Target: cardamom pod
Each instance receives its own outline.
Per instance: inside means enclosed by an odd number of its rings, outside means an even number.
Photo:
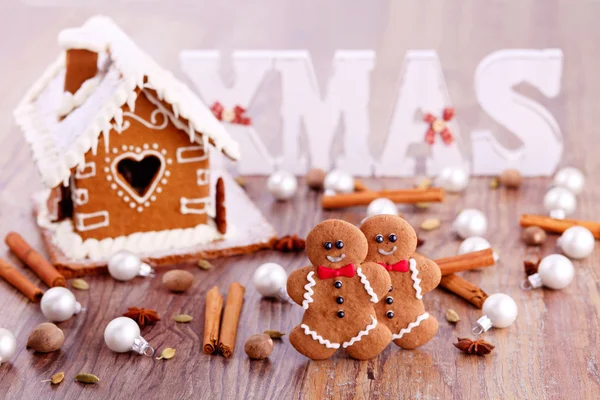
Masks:
[[[206,260],[200,260],[197,262],[197,266],[202,269],[207,270],[213,269],[214,266],[208,261]]]
[[[495,177],[491,179],[489,185],[490,189],[494,190],[498,188],[500,184],[499,178]]]
[[[50,382],[54,385],[56,385],[60,383],[64,380],[65,374],[64,372],[60,372],[53,375],[52,376],[50,380]]]
[[[171,359],[175,356],[176,352],[176,349],[172,348],[165,348],[161,353],[160,357],[155,358],[158,360],[163,360],[161,359],[167,360]]]
[[[71,283],[72,288],[79,290],[88,290],[89,288],[89,284],[83,279],[74,279]]]
[[[286,334],[276,330],[266,330],[265,329],[264,334],[266,334],[273,339],[281,339]]]
[[[192,321],[193,319],[193,317],[189,315],[185,314],[181,314],[174,317],[174,320],[179,323],[188,323]]]
[[[451,323],[456,323],[460,321],[460,318],[456,311],[452,309],[448,309],[445,314],[446,320]]]
[[[436,218],[430,218],[425,220],[420,224],[421,229],[428,231],[433,230],[439,227],[441,224],[440,220]]]
[[[86,373],[80,373],[76,375],[75,376],[75,380],[82,383],[90,384],[94,384],[100,381],[100,379],[96,376],[92,374]]]

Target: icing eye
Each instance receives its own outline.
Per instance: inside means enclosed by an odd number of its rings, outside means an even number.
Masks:
[[[375,239],[377,243],[382,243],[384,241],[384,237],[380,234],[376,235]]]
[[[331,250],[333,246],[331,242],[325,242],[324,244],[324,248],[327,250]]]
[[[394,234],[390,234],[388,237],[389,241],[392,242],[392,243],[397,241],[397,236]]]
[[[344,245],[343,241],[339,240],[335,242],[337,243],[335,244],[337,249],[341,249],[345,246]]]

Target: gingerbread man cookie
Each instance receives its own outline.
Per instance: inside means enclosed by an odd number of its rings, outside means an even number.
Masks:
[[[306,241],[307,256],[313,265],[296,270],[290,276],[287,282],[287,291],[291,298],[305,309],[301,324],[293,329],[288,338],[295,349],[310,359],[317,360],[330,358],[339,348],[343,348],[353,358],[364,360],[377,356],[391,342],[391,331],[377,319],[374,306],[387,294],[390,284],[390,278],[387,272],[377,264],[364,262],[368,249],[367,241],[361,231],[350,223],[340,220],[326,220],[315,227],[308,235]]]
[[[376,306],[377,318],[392,331],[392,338],[395,344],[405,349],[414,349],[426,343],[438,332],[438,321],[425,310],[422,297],[440,284],[441,272],[436,263],[415,253],[417,242],[417,236],[413,228],[403,219],[394,215],[378,215],[366,219],[362,224],[361,229],[367,239],[369,248],[366,260],[378,263],[381,269],[388,271],[391,278],[391,286],[388,292]]]

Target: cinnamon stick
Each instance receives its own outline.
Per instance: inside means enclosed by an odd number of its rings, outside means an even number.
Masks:
[[[22,236],[15,232],[9,232],[5,238],[5,242],[15,255],[35,273],[44,283],[50,287],[54,287],[59,286],[66,287],[66,281],[63,275],[60,274],[53,265],[48,262],[44,257],[37,252],[24,240]]]
[[[205,309],[205,323],[203,343],[203,351],[207,354],[211,354],[215,352],[218,347],[220,323],[223,306],[223,298],[220,294],[217,286],[213,286],[207,293]]]
[[[355,179],[354,182],[354,191],[356,192],[360,192],[369,191],[369,188],[365,185],[363,181],[359,179]]]
[[[31,301],[35,303],[39,302],[43,295],[43,291],[32,283],[32,282],[13,267],[4,259],[0,258],[0,277],[3,278]]]
[[[219,340],[219,349],[225,357],[230,357],[234,351],[238,325],[242,307],[245,288],[236,281],[229,286],[229,290],[227,295],[227,299],[223,315],[223,320]]]
[[[452,274],[457,272],[495,265],[494,253],[492,249],[485,249],[483,250],[455,256],[442,258],[434,261],[439,267],[443,276]]]
[[[583,220],[567,219],[555,219],[548,216],[541,215],[523,214],[520,219],[520,223],[521,227],[538,226],[548,232],[558,233],[562,233],[569,228],[573,226],[581,226],[585,227],[591,231],[596,239],[600,239],[600,222],[596,222]]]
[[[443,276],[440,282],[440,286],[470,302],[478,308],[481,309],[484,301],[486,300],[488,296],[482,289],[460,277],[454,274]]]
[[[417,203],[440,202],[444,201],[444,191],[440,188],[418,188],[416,189],[390,190],[374,191],[368,191],[340,194],[325,196],[322,197],[322,207],[325,209],[335,209],[363,205],[367,205],[372,201],[378,198],[387,198],[396,203]]]

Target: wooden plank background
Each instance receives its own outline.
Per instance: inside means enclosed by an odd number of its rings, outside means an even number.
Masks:
[[[417,225],[428,216],[444,221],[440,230],[422,234],[427,243],[419,250],[433,258],[455,254],[459,241],[448,230],[458,210],[471,206],[484,210],[492,227],[487,237],[502,257],[498,267],[463,274],[490,293],[505,292],[516,298],[520,313],[512,328],[492,331],[485,337],[498,347],[486,358],[461,355],[451,344],[457,336],[467,335],[481,311],[439,289],[425,297],[429,311],[441,321],[438,337],[417,351],[403,351],[391,346],[375,360],[356,362],[341,354],[326,362],[310,362],[295,352],[284,337],[268,361],[250,362],[241,349],[247,336],[270,328],[289,332],[301,319],[301,308],[262,300],[250,282],[254,268],[266,261],[278,261],[289,271],[306,264],[305,255],[290,256],[269,252],[215,261],[216,268],[208,273],[186,265],[198,278],[192,289],[184,295],[168,294],[158,278],[118,284],[107,277],[88,278],[92,290],[75,294],[88,311],[60,325],[67,337],[62,351],[42,356],[23,349],[30,330],[44,319],[37,306],[29,303],[5,284],[0,282],[0,325],[18,335],[19,351],[11,363],[0,366],[0,397],[11,399],[50,398],[394,398],[529,398],[536,399],[599,398],[600,390],[599,340],[600,336],[599,252],[576,264],[575,282],[565,290],[524,292],[519,289],[525,248],[519,241],[518,216],[524,212],[541,212],[541,202],[549,181],[542,179],[527,180],[520,192],[489,191],[487,179],[473,180],[467,192],[426,210],[405,209],[408,220]],[[501,48],[561,48],[564,53],[564,72],[561,96],[549,100],[525,84],[518,89],[547,106],[561,125],[565,142],[564,165],[572,164],[584,170],[589,180],[574,217],[599,220],[600,160],[597,156],[600,94],[598,74],[600,25],[596,24],[600,2],[591,0],[463,1],[344,2],[290,1],[261,0],[261,4],[175,0],[170,2],[110,0],[81,3],[74,0],[26,0],[0,3],[0,189],[0,237],[16,229],[37,248],[43,248],[31,214],[30,193],[42,187],[21,134],[14,125],[11,112],[27,88],[57,54],[56,35],[63,27],[75,26],[95,13],[110,15],[159,62],[181,76],[177,56],[183,48],[260,49],[309,49],[323,89],[335,49],[375,49],[378,57],[372,80],[371,118],[373,155],[380,150],[390,119],[401,64],[406,50],[432,48],[438,51],[463,135],[480,127],[492,127],[507,146],[519,143],[479,109],[472,86],[474,69],[484,56]],[[224,291],[233,280],[248,286],[234,358],[208,357],[201,353],[205,292],[215,283]],[[358,224],[364,215],[364,207],[323,214],[318,206],[318,196],[302,188],[292,203],[276,204],[265,192],[265,179],[249,178],[248,193],[281,234],[297,233],[303,236],[322,219],[335,216]],[[102,342],[103,326],[131,306],[156,308],[164,321],[142,333],[156,348],[175,347],[178,353],[172,361],[158,362],[136,355],[115,355]],[[275,137],[279,129],[276,78],[256,100],[264,112],[255,116],[263,134]],[[96,386],[84,386],[69,379],[82,371],[95,373],[103,380]],[[414,180],[380,180],[367,182],[374,188],[410,187]],[[40,381],[59,371],[66,371],[68,379],[55,389]],[[455,328],[446,323],[442,315],[451,306],[463,319]],[[196,318],[190,325],[177,325],[169,319],[180,312],[190,313]],[[556,252],[554,237],[542,249],[543,255]],[[14,264],[20,265],[1,243],[0,254]]]

